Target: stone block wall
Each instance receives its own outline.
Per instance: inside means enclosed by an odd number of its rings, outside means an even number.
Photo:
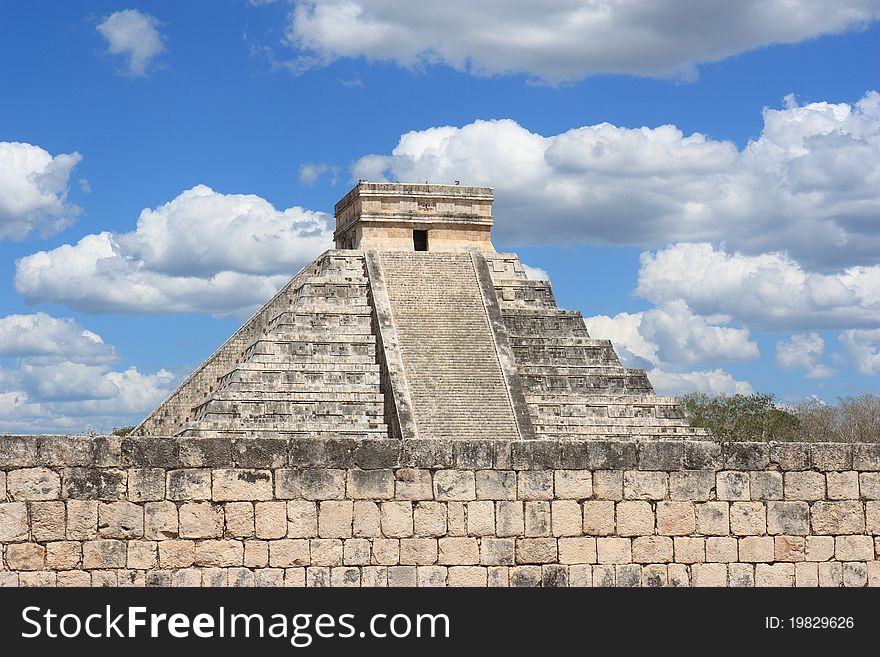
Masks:
[[[880,444],[718,443],[703,441],[314,440],[304,439],[0,436],[0,585],[53,586],[880,586]]]

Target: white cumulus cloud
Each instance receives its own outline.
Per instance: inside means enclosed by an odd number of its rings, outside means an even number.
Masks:
[[[52,155],[41,147],[26,143],[0,141],[0,238],[22,239],[35,229],[47,236],[58,232],[72,223],[82,210],[67,200],[71,172],[83,157],[78,153]]]
[[[11,315],[0,318],[0,357],[4,357],[4,364],[0,365],[0,432],[28,433],[57,432],[83,433],[91,428],[108,431],[114,427],[134,423],[171,392],[176,377],[164,369],[148,375],[133,367],[123,370],[113,370],[111,365],[118,357],[114,347],[104,342],[100,336],[82,327],[71,318],[56,318],[42,312],[29,315]]]
[[[266,200],[254,195],[221,194],[201,184],[156,208],[142,210],[133,233],[102,232],[85,236],[75,245],[65,245],[19,259],[16,264],[15,287],[29,303],[58,303],[76,310],[95,313],[111,312],[160,313],[199,311],[221,314],[248,312],[265,301],[298,270],[325,249],[332,247],[332,235],[326,215],[296,207],[278,211]]]
[[[679,395],[692,392],[699,392],[716,395],[726,395],[739,394],[748,395],[754,392],[752,386],[747,382],[736,379],[727,372],[721,369],[681,372],[670,372],[656,368],[649,371],[648,375],[657,393],[667,395]]]
[[[859,373],[870,376],[880,373],[880,329],[851,329],[844,332],[838,337],[852,365]]]
[[[480,75],[522,73],[551,81],[572,80],[599,73],[618,73],[653,76],[693,76],[696,63],[718,60],[742,51],[777,43],[794,43],[824,34],[833,34],[864,25],[880,16],[878,0],[839,0],[831,4],[814,0],[743,0],[733,3],[722,0],[669,0],[659,3],[654,0],[544,0],[540,2],[498,2],[494,0],[446,0],[442,2],[412,2],[408,0],[297,0],[285,37],[303,53],[301,58],[320,63],[352,57],[392,61],[409,68],[441,63]]]
[[[110,14],[96,29],[106,40],[110,54],[123,56],[126,61],[127,73],[134,76],[146,76],[153,59],[165,50],[164,40],[158,29],[160,24],[157,18],[134,9],[127,9]]]
[[[818,362],[824,352],[825,347],[823,338],[815,332],[794,335],[787,341],[777,341],[776,346],[776,361],[783,369],[791,371],[800,369],[805,370],[807,378],[824,378],[833,374],[830,368]]]
[[[462,127],[441,126],[403,134],[390,154],[369,154],[357,160],[351,169],[354,179],[453,182],[493,186],[496,190],[496,239],[503,244],[580,242],[641,245],[649,248],[672,242],[722,242],[751,254],[782,250],[806,266],[839,267],[874,263],[880,248],[880,133],[880,94],[871,91],[855,104],[818,102],[800,106],[790,97],[782,110],[765,109],[762,135],[742,149],[699,133],[685,135],[674,125],[628,129],[603,122],[544,137],[510,120],[476,121]]]
[[[728,252],[708,244],[686,244],[678,243],[657,251],[642,253],[637,294],[659,305],[680,299],[700,315],[725,315],[747,324],[773,330],[791,329],[842,328],[880,323],[880,266],[855,266],[838,273],[819,273],[808,271],[783,253],[771,253],[754,256]]]

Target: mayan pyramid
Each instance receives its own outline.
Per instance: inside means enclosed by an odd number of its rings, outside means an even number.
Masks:
[[[687,437],[706,433],[689,427],[674,399],[656,396],[644,370],[623,368],[609,340],[591,339],[580,312],[557,308],[549,281],[529,280],[516,254],[496,252],[491,242],[493,189],[487,187],[360,182],[335,207],[335,244],[295,276],[135,429],[135,434],[159,436],[326,437],[436,439],[563,439]]]

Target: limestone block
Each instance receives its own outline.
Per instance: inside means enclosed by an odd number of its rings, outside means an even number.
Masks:
[[[697,502],[709,500],[711,492],[715,485],[715,471],[677,471],[669,473],[669,487],[670,499],[676,501],[688,501]]]
[[[632,551],[631,542],[629,538],[609,537],[597,538],[597,560],[599,564],[619,564],[632,562]],[[595,570],[594,572],[594,582],[595,580]]]
[[[616,586],[616,573],[614,565],[596,565],[592,567],[592,579],[594,587],[612,587]],[[685,568],[685,576],[686,574],[686,566]]]
[[[747,536],[739,539],[739,560],[745,562],[773,562],[775,554],[775,543],[773,537],[765,536]]]
[[[824,502],[819,501],[812,504],[810,513],[813,532],[817,534],[850,534],[861,533],[865,531],[865,520],[863,503],[856,501],[846,501]]]
[[[583,529],[585,534],[595,536],[609,536],[615,533],[615,505],[613,501],[585,501],[583,504]]]
[[[726,565],[721,563],[696,563],[691,568],[694,587],[726,587],[728,583],[728,570]]]
[[[361,566],[370,564],[371,554],[371,544],[369,540],[360,538],[347,539],[343,543],[343,564],[347,566]]]
[[[786,502],[772,501],[767,503],[767,517],[768,533],[776,534],[805,535],[809,533],[809,505],[805,502],[794,501]]]
[[[353,508],[353,536],[372,538],[381,536],[381,524],[379,508],[377,503],[370,501],[359,501],[354,501]]]
[[[657,587],[664,587],[668,586],[668,581],[667,566],[663,564],[650,564],[642,567],[641,572],[642,577],[641,586],[654,588]]]
[[[107,587],[118,587],[118,571],[114,570],[94,570],[90,572],[91,578],[91,582],[90,586],[94,588]]]
[[[516,562],[519,564],[534,564],[553,563],[557,561],[557,540],[554,538],[522,538],[516,540]]]
[[[125,501],[109,503],[100,503],[98,511],[98,531],[100,536],[104,538],[112,538],[127,539],[140,538],[144,536],[144,508],[139,505]]]
[[[853,470],[860,471],[880,471],[880,444],[876,443],[862,443],[853,445],[853,451],[852,455],[853,461]]]
[[[400,540],[400,546],[399,563],[402,565],[431,565],[437,562],[438,554],[438,549],[437,540],[432,538],[404,538]]]
[[[273,499],[273,488],[271,471],[267,470],[239,469],[217,469],[212,472],[212,498],[216,501],[248,501],[269,500]]]
[[[83,555],[82,562],[82,567],[89,570],[107,568],[125,568],[127,560],[127,547],[124,541],[112,539],[100,539],[92,541],[87,541],[82,544]]]
[[[795,583],[795,568],[793,563],[780,563],[772,564],[758,563],[755,568],[755,586],[760,587],[793,587]]]
[[[716,480],[716,495],[719,500],[736,501],[744,501],[750,499],[750,477],[748,472],[734,471],[723,471],[717,473]]]
[[[866,529],[869,534],[880,535],[880,502],[873,502],[867,502],[865,506],[866,512]]]
[[[360,573],[360,569],[355,567],[341,566],[331,568],[331,587],[360,587],[361,583]]]
[[[274,568],[288,568],[296,566],[307,566],[311,564],[310,549],[310,541],[305,539],[282,539],[268,542],[269,558],[269,565]]]
[[[387,573],[389,587],[417,587],[417,566],[402,566],[398,565],[389,567]]]
[[[518,501],[500,501],[495,503],[495,520],[496,534],[501,537],[512,536],[521,536],[525,534],[524,508],[522,502]]]
[[[318,536],[322,538],[348,538],[352,537],[353,517],[353,503],[349,500],[320,501],[318,508]]]
[[[446,505],[441,502],[424,501],[415,503],[413,513],[413,532],[416,537],[437,537],[445,535],[447,526],[446,517]]]
[[[59,499],[61,491],[61,478],[55,471],[43,467],[13,470],[7,473],[6,483],[7,493],[14,501],[45,500]]]
[[[228,570],[228,582],[230,587],[254,587],[254,574],[249,569],[232,567]]]
[[[243,566],[250,568],[265,568],[269,562],[269,541],[248,540],[244,542],[244,553]]]
[[[11,502],[7,503],[0,503],[0,543],[6,543],[26,541],[29,533],[27,505],[22,502]]]
[[[515,547],[515,542],[513,538],[497,538],[483,537],[480,542],[480,564],[490,566],[507,566],[514,565]]]
[[[447,568],[442,566],[419,566],[417,569],[417,587],[446,587]]]
[[[179,534],[180,538],[200,539],[221,537],[223,533],[223,514],[222,507],[213,505],[207,501],[197,503],[184,503],[179,510]]]
[[[166,471],[161,468],[133,468],[128,470],[128,498],[130,502],[158,501],[165,498],[165,491]]]
[[[387,538],[394,538],[409,537],[413,535],[413,507],[411,502],[407,501],[401,501],[399,502],[384,502],[380,504],[382,534]]]
[[[818,587],[819,583],[818,572],[818,567],[816,563],[795,563],[795,587]]]
[[[866,564],[859,562],[848,562],[843,564],[842,578],[844,587],[863,587],[867,585],[868,581],[868,573]]]
[[[676,536],[673,540],[674,542],[674,558],[675,562],[689,564],[705,562],[705,545],[706,539],[702,538]]]
[[[440,470],[435,473],[433,478],[434,492],[434,498],[438,500],[472,500],[476,498],[474,471],[444,470]]]
[[[329,567],[308,567],[306,570],[306,587],[330,587],[330,571]]]
[[[621,536],[633,536],[654,534],[654,512],[649,502],[643,501],[622,501],[617,504],[616,513],[617,533]],[[640,473],[644,474],[655,474],[653,473]]]
[[[283,502],[257,502],[255,505],[255,537],[263,539],[274,539],[281,538],[287,535],[288,526],[287,517],[287,503]]]
[[[803,536],[774,536],[774,557],[776,562],[801,562],[805,560],[805,540]]]
[[[545,588],[556,588],[568,586],[568,567],[563,565],[555,564],[542,565],[542,581],[541,586]]]
[[[433,499],[433,487],[431,470],[412,468],[403,468],[395,471],[395,486],[394,497],[399,500],[429,500]]]
[[[144,504],[144,537],[151,540],[159,540],[177,537],[179,528],[178,515],[178,510],[175,504],[169,501],[149,502]],[[73,502],[68,502],[68,538],[75,538],[70,535],[72,506]],[[97,523],[97,505],[95,511],[95,526]]]
[[[784,476],[784,499],[789,500],[812,501],[825,499],[825,476],[821,473],[810,471],[805,471],[801,472],[787,472]]]
[[[580,536],[583,532],[583,514],[581,505],[575,500],[555,500],[551,504],[552,534],[557,537],[568,536]]]
[[[441,565],[474,565],[479,563],[479,544],[477,538],[465,537],[447,537],[438,539],[438,563]]]
[[[766,524],[766,510],[763,502],[733,502],[730,507],[730,525],[731,533],[738,536],[759,535],[763,535],[767,533]]]
[[[750,473],[750,482],[751,498],[756,501],[779,500],[783,499],[783,477],[782,473],[774,471],[757,471]]]
[[[393,471],[389,469],[361,470],[353,469],[348,471],[347,490],[347,497],[353,499],[394,499],[395,487],[395,476]]]
[[[729,583],[731,587],[755,587],[755,568],[753,564],[739,563],[732,563],[728,565],[729,575]]]
[[[114,501],[125,498],[127,483],[127,473],[124,471],[100,468],[67,468],[63,470],[62,497],[69,499]]]
[[[82,550],[81,543],[77,541],[58,541],[46,543],[46,567],[52,570],[72,570],[78,568],[82,559]]]
[[[509,587],[509,574],[510,568],[506,566],[489,566],[488,569],[487,587]],[[589,566],[586,566],[587,570],[589,570]]]
[[[859,499],[859,473],[852,471],[845,472],[827,472],[826,477],[827,497],[831,500],[848,500]]]
[[[183,469],[181,470],[170,470],[167,474],[167,498],[171,500],[185,501],[210,500],[212,496],[211,481],[211,471],[207,469]]]
[[[98,516],[98,502],[92,501],[68,500],[66,504],[66,515],[67,521],[66,538],[74,540],[85,540],[97,538]],[[176,510],[175,512],[175,533],[176,531]]]
[[[839,561],[866,561],[874,559],[874,542],[872,537],[861,535],[849,535],[835,537],[835,558]]]
[[[843,585],[843,566],[838,562],[824,562],[818,564],[819,582],[819,587],[839,587]]]
[[[710,501],[702,503],[696,505],[696,532],[701,534],[723,536],[728,535],[730,531],[729,502],[723,501]]]
[[[223,539],[219,540],[204,540],[195,542],[195,565],[202,566],[224,567],[241,566],[243,562],[243,542],[238,540]]]
[[[553,470],[534,470],[532,471],[521,471],[517,473],[518,481],[518,489],[517,498],[524,500],[549,500],[553,499]]]
[[[509,574],[509,587],[523,587],[530,588],[539,586],[542,582],[542,571],[540,566],[515,566],[510,569]]]
[[[592,476],[589,471],[581,470],[556,470],[554,473],[554,494],[557,499],[567,499],[582,500],[592,496]]]
[[[805,539],[805,557],[807,561],[812,561],[816,562],[825,561],[832,559],[834,555],[835,545],[834,537],[830,536],[807,536]]]
[[[805,443],[779,443],[771,446],[771,461],[777,463],[782,471],[806,470],[810,468],[810,454],[809,445]]]
[[[91,577],[89,573],[79,570],[57,572],[56,579],[57,586],[62,587],[87,587],[91,585]],[[0,573],[1,578],[4,573]],[[2,586],[2,581],[0,581],[0,586]]]
[[[584,565],[574,564],[569,566],[569,587],[592,587],[592,567],[589,565]],[[664,575],[665,573],[665,566],[664,568]]]
[[[634,539],[632,543],[632,553],[633,561],[637,563],[667,563],[673,561],[673,539],[667,536],[641,536]]]
[[[455,566],[448,569],[447,578],[448,587],[487,587],[488,569],[480,566]]]
[[[364,566],[361,570],[362,587],[387,587],[387,568],[384,566]]]
[[[307,538],[318,537],[318,522],[317,507],[316,502],[300,500],[287,501],[287,536],[294,538]],[[354,502],[353,507],[353,533],[358,536],[358,509],[361,502]]]
[[[480,470],[475,473],[476,497],[480,500],[512,500],[516,499],[517,487],[517,472],[508,470]]]
[[[466,502],[467,524],[467,533],[471,536],[492,536],[496,534],[495,525],[494,501],[486,500]]]
[[[524,515],[525,527],[524,532],[525,536],[530,537],[549,536],[551,532],[551,507],[549,502],[543,501],[530,501],[524,503]]]
[[[193,541],[187,540],[172,540],[158,541],[158,553],[159,567],[165,569],[188,568],[194,563],[195,557],[195,545]]]
[[[372,560],[373,564],[385,566],[393,565],[399,563],[399,539],[381,539],[377,538],[372,541],[372,547],[373,551]]]
[[[668,477],[665,472],[647,471],[628,471],[623,474],[624,499],[641,500],[662,500],[668,497]]]
[[[451,536],[464,536],[467,534],[466,519],[466,508],[464,502],[453,502],[451,501],[446,503],[447,511],[447,533]]]
[[[127,543],[127,567],[133,569],[144,570],[148,570],[156,568],[158,563],[158,543],[153,541],[132,540]]]
[[[694,533],[696,527],[694,503],[687,501],[662,501],[657,503],[656,509],[657,521],[657,533],[668,536],[687,535]]]
[[[623,499],[623,472],[619,471],[595,471],[592,476],[593,491],[595,499],[600,500],[607,500],[618,501]]]
[[[873,500],[880,500],[880,472],[863,472],[859,474],[860,484],[860,494],[862,499]]]
[[[811,465],[816,469],[822,471],[843,471],[851,469],[852,465],[852,446],[845,443],[814,443],[810,445],[811,449]]]
[[[45,568],[45,548],[41,545],[34,543],[14,543],[6,546],[6,562],[10,570],[26,571],[41,570]]]
[[[284,587],[284,569],[276,568],[261,568],[254,571],[254,585],[257,587]],[[331,578],[332,581],[332,573]]]
[[[225,536],[233,538],[249,538],[254,536],[255,528],[255,519],[254,506],[252,502],[229,502],[224,505],[225,525]]]
[[[706,541],[706,562],[731,563],[738,561],[738,546],[736,538],[724,536],[725,537],[709,537]]]

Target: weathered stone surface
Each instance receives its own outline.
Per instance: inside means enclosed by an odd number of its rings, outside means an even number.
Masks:
[[[211,500],[211,471],[207,469],[183,469],[167,471],[167,499],[181,501]]]
[[[395,476],[393,471],[389,469],[374,469],[370,470],[348,470],[347,497],[354,499],[393,499],[395,490]]]
[[[273,496],[273,487],[271,470],[237,469],[217,469],[212,472],[212,500],[219,501],[271,500]]]
[[[104,538],[112,538],[127,539],[140,538],[144,536],[144,508],[139,505],[122,501],[113,503],[103,503],[99,505],[98,522],[99,535]]]
[[[433,491],[432,476],[430,470],[414,468],[403,468],[395,471],[395,493],[394,498],[406,500],[431,500],[433,497]]]
[[[25,503],[21,502],[11,502],[7,503],[0,503],[0,542],[5,543],[10,543],[26,541],[28,537],[30,528],[29,528],[27,507]]]
[[[813,503],[810,510],[812,531],[817,534],[850,534],[861,533],[865,531],[864,506],[858,501],[820,502]]]
[[[151,540],[159,540],[178,537],[179,527],[178,509],[174,503],[165,501],[166,502],[149,502],[144,505],[144,537]],[[68,503],[68,513],[69,515],[72,503]]]
[[[68,468],[63,471],[62,497],[69,499],[110,501],[122,499],[126,493],[126,473],[120,470],[87,468]]]
[[[59,499],[61,490],[61,481],[59,475],[52,470],[42,467],[19,469],[8,472],[6,480],[7,493],[12,499],[18,501]]]
[[[198,503],[184,503],[179,510],[179,537],[186,539],[195,539],[218,538],[223,535],[223,512],[222,507],[213,505],[207,501]]]
[[[166,470],[159,468],[133,468],[128,470],[127,476],[128,482],[128,499],[132,502],[159,501],[165,499],[165,490]]]

